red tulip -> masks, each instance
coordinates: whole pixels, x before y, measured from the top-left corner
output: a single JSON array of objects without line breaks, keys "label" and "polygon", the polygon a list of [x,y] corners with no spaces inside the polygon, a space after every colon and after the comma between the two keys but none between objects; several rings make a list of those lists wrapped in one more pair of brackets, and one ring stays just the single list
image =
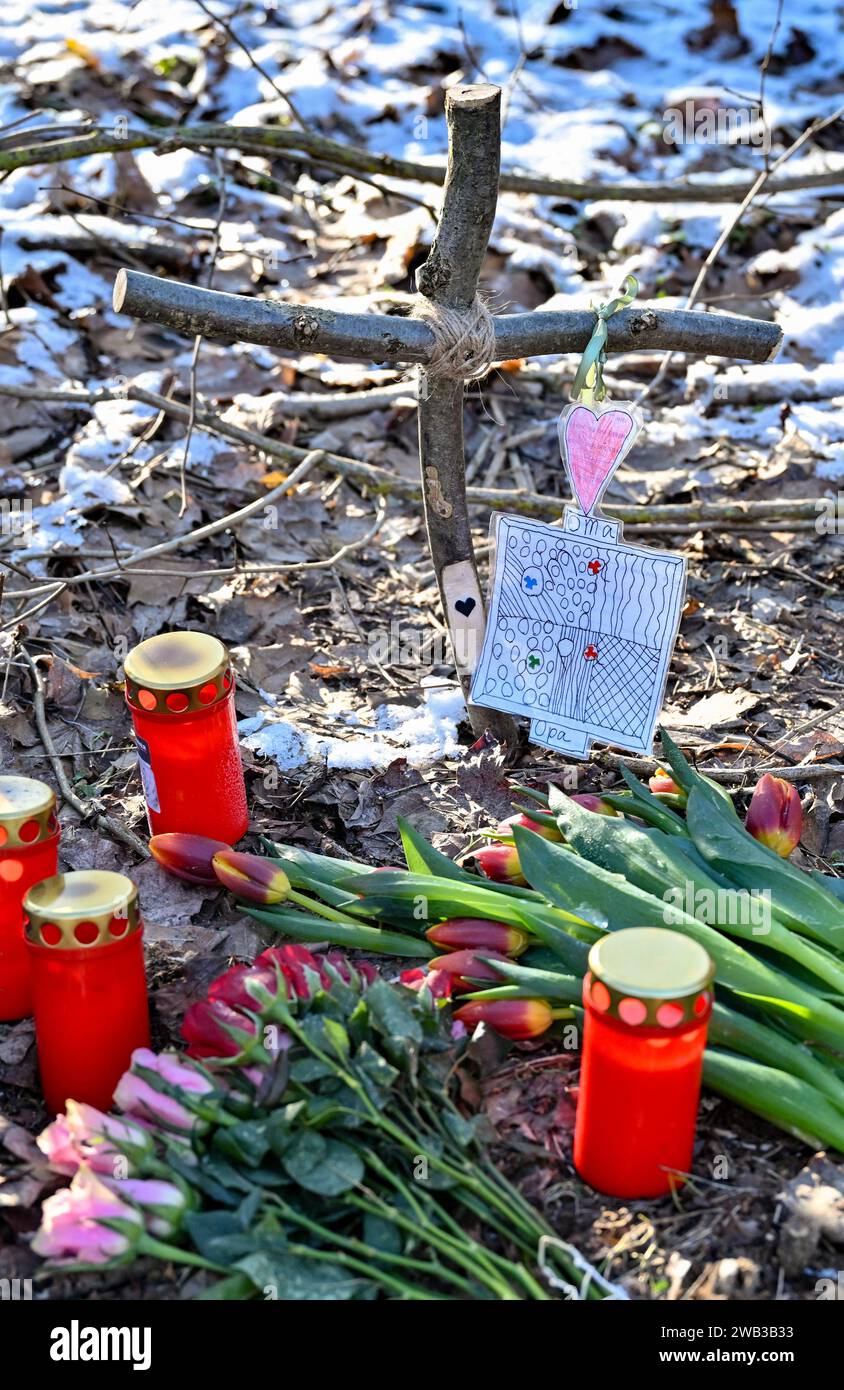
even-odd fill
[{"label": "red tulip", "polygon": [[594,813],[614,817],[619,813],[597,794],[584,793],[582,794],[573,794],[570,799],[586,809]]},{"label": "red tulip", "polygon": [[472,949],[490,952],[516,958],[529,946],[531,937],[525,932],[501,922],[482,919],[458,918],[439,923],[427,930],[425,935],[434,945],[453,951]]},{"label": "red tulip", "polygon": [[471,1001],[463,1005],[455,1011],[454,1018],[465,1025],[468,1030],[472,1030],[480,1023],[486,1023],[501,1035],[512,1040],[523,1040],[537,1037],[547,1031],[554,1019],[554,1014],[549,1004],[541,999]]},{"label": "red tulip", "polygon": [[497,828],[496,835],[512,838],[512,827],[517,826],[532,831],[551,841],[561,841],[563,837],[553,817],[549,814],[547,818],[540,813],[541,818],[537,820],[523,813],[519,813],[506,818]]},{"label": "red tulip", "polygon": [[651,792],[655,794],[674,794],[685,798],[685,794],[669,773],[659,766],[656,773],[649,778],[648,785]]},{"label": "red tulip", "polygon": [[798,791],[794,785],[766,773],[759,779],[752,796],[745,823],[747,831],[756,839],[782,857],[787,858],[800,841],[803,825],[803,813]]},{"label": "red tulip", "polygon": [[[453,991],[464,992],[475,988],[477,982],[488,982],[501,983],[502,978],[496,970],[472,950],[458,950],[433,959],[428,963],[431,970],[444,972],[451,977]],[[482,955],[506,963],[508,958],[498,952],[485,950]]]},{"label": "red tulip", "polygon": [[267,905],[285,901],[290,893],[290,883],[277,861],[253,854],[225,849],[214,855],[212,860],[213,868],[219,882],[238,898]]},{"label": "red tulip", "polygon": [[471,856],[484,876],[494,881],[520,885],[526,885],[526,880],[522,873],[518,853],[513,845],[505,844],[491,844],[472,852]]},{"label": "red tulip", "polygon": [[212,862],[215,854],[231,849],[225,842],[196,835],[177,832],[172,832],[151,837],[148,846],[152,855],[162,867],[175,876],[193,882],[215,886],[219,883]]}]

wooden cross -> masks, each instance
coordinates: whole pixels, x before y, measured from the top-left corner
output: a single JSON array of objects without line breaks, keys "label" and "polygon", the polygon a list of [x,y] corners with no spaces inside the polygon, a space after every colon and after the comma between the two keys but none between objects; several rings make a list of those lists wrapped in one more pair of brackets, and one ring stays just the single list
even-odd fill
[{"label": "wooden cross", "polygon": [[[131,270],[119,271],[114,290],[114,309],[191,334],[262,344],[289,352],[316,352],[374,362],[427,364],[436,341],[431,327],[423,319],[329,310],[305,304],[284,304],[203,289]],[[496,210],[500,167],[500,88],[485,84],[453,86],[446,95],[449,154],[442,209],[433,246],[417,277],[419,295],[436,306],[466,314],[472,305]],[[460,679],[467,701],[484,621],[467,504],[463,429],[464,381],[423,376],[418,405],[419,447],[427,533]],[[777,354],[782,334],[776,324],[745,317],[645,307],[620,310],[607,321],[609,351],[660,349],[768,362]],[[595,326],[595,314],[588,310],[507,314],[494,316],[496,360],[503,361],[537,355],[583,352]],[[513,747],[517,738],[513,717],[468,705],[474,732],[487,730]],[[455,605],[475,610],[473,651],[466,650],[464,630],[455,623]]]}]

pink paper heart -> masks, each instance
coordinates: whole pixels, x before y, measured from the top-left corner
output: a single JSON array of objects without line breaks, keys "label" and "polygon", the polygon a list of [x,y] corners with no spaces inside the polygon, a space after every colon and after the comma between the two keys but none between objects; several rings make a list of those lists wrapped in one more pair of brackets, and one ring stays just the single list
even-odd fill
[{"label": "pink paper heart", "polygon": [[609,410],[596,417],[588,406],[577,406],[568,417],[565,424],[565,446],[568,471],[573,489],[583,511],[589,514],[617,464],[625,443],[634,426],[634,420],[624,410]]}]

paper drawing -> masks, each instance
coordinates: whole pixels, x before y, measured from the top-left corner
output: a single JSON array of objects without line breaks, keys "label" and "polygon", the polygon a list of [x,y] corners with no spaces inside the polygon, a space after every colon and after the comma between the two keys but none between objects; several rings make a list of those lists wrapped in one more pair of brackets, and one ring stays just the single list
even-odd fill
[{"label": "paper drawing", "polygon": [[685,570],[683,558],[610,539],[593,539],[555,526],[507,515],[498,520],[494,577],[487,630],[472,690],[472,703],[534,718],[534,740],[584,758],[594,737],[643,754],[650,751],[683,599]]}]

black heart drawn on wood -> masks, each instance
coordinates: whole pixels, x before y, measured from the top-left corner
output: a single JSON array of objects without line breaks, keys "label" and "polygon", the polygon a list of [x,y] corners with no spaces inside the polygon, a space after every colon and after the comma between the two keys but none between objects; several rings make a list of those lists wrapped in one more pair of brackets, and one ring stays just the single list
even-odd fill
[{"label": "black heart drawn on wood", "polygon": [[472,597],[468,597],[455,602],[455,608],[463,616],[468,618],[476,606],[476,599]]}]

